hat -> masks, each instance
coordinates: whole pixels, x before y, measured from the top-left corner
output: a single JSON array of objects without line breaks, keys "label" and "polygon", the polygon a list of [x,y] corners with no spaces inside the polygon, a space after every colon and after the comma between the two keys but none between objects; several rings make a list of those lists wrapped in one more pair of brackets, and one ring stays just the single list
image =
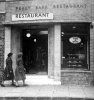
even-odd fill
[{"label": "hat", "polygon": [[8,56],[9,57],[13,55],[13,53],[9,53]]}]

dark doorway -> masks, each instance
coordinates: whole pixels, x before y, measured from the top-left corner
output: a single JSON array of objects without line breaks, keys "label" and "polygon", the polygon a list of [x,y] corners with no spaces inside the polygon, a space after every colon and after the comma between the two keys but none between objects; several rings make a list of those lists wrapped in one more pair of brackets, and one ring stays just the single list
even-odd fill
[{"label": "dark doorway", "polygon": [[42,30],[23,30],[22,35],[22,46],[23,56],[24,66],[26,70],[26,73],[29,74],[47,74],[48,68],[48,31]]}]

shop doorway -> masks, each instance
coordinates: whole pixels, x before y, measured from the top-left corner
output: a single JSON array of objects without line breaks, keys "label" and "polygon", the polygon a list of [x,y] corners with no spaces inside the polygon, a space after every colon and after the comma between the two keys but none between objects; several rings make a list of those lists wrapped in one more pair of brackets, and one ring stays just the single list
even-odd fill
[{"label": "shop doorway", "polygon": [[62,51],[61,49],[62,53],[61,51],[62,55],[62,59],[61,57],[62,61],[61,61],[62,63],[61,68],[64,69],[62,68],[75,69],[81,69],[85,70],[89,69],[89,27],[90,27],[88,23],[87,24],[81,23],[82,24],[76,23],[69,24],[71,23],[62,25],[63,27],[61,37],[61,45]]},{"label": "shop doorway", "polygon": [[24,66],[26,70],[26,74],[33,74],[42,75],[47,74],[48,70],[48,31],[46,30],[36,30],[32,29],[30,30],[24,29],[22,32],[22,48],[23,56]]}]

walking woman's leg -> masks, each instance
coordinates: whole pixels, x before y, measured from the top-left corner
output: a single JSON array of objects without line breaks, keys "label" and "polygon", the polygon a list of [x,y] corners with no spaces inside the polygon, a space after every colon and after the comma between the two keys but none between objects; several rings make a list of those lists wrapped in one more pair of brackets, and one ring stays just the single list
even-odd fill
[{"label": "walking woman's leg", "polygon": [[4,82],[5,81],[2,81],[1,86],[4,87],[5,87]]},{"label": "walking woman's leg", "polygon": [[16,87],[20,86],[18,85],[18,81],[16,81]]},{"label": "walking woman's leg", "polygon": [[25,80],[23,80],[23,85],[25,85]]},{"label": "walking woman's leg", "polygon": [[14,82],[14,73],[12,73],[12,81],[11,79],[12,82],[13,87],[15,85]]},{"label": "walking woman's leg", "polygon": [[14,79],[11,80],[12,82],[13,87],[15,84],[14,83]]},{"label": "walking woman's leg", "polygon": [[2,76],[1,82],[1,86],[4,87],[5,87],[4,82],[4,77]]}]

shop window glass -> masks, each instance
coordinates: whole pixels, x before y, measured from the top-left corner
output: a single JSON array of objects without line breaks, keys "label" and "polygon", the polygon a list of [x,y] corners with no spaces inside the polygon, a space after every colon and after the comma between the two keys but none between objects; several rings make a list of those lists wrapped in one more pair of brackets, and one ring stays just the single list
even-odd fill
[{"label": "shop window glass", "polygon": [[85,33],[74,33],[70,32],[72,33],[64,33],[60,35],[62,35],[61,38],[61,49],[62,47],[61,52],[61,56],[62,54],[61,59],[61,69],[66,68],[71,68],[76,69],[74,68],[84,69],[88,69],[89,67],[89,34]]}]

